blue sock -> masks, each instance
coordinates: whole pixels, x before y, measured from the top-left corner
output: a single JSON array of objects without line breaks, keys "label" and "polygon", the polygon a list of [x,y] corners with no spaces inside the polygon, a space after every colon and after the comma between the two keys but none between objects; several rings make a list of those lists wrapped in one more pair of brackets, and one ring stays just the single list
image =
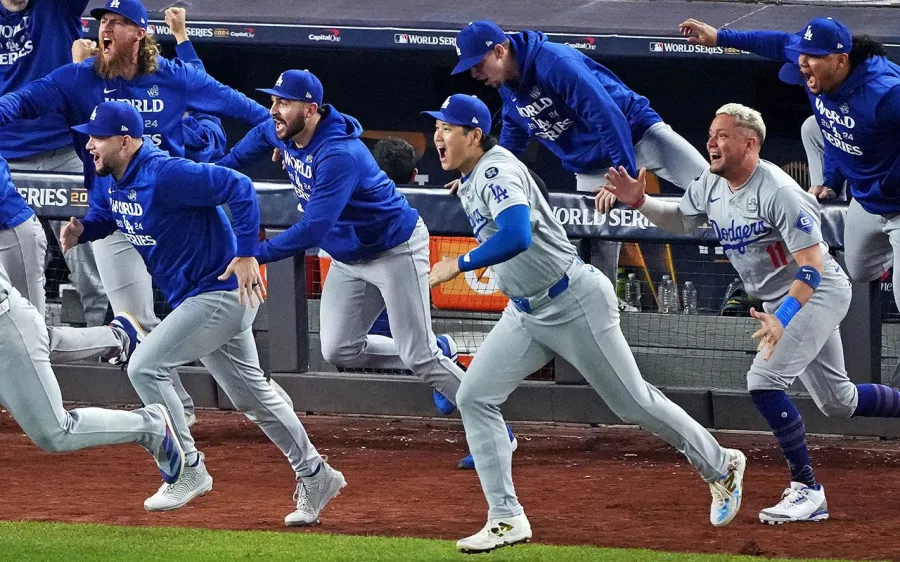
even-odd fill
[{"label": "blue sock", "polygon": [[812,468],[807,446],[804,423],[798,411],[784,391],[776,390],[755,390],[750,392],[753,401],[759,411],[767,421],[777,440],[784,456],[788,463],[791,474],[791,480],[812,487],[816,486],[816,479]]},{"label": "blue sock", "polygon": [[309,474],[300,475],[304,478],[312,477],[318,474],[323,465],[322,461],[319,461],[314,471],[313,471]]},{"label": "blue sock", "polygon": [[900,392],[887,386],[874,384],[857,384],[858,396],[858,403],[855,411],[852,417],[900,417]]}]

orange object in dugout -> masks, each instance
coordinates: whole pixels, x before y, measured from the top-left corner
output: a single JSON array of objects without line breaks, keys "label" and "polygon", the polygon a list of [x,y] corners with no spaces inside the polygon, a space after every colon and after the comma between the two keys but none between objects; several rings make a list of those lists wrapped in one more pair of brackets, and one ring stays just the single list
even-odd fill
[{"label": "orange object in dugout", "polygon": [[[448,310],[464,310],[484,312],[501,312],[506,306],[509,299],[499,291],[489,268],[484,268],[465,272],[448,282],[431,289],[432,302],[436,308]],[[430,240],[430,260],[432,266],[444,258],[457,256],[466,253],[478,245],[475,239],[470,237],[448,237],[432,236]]]}]

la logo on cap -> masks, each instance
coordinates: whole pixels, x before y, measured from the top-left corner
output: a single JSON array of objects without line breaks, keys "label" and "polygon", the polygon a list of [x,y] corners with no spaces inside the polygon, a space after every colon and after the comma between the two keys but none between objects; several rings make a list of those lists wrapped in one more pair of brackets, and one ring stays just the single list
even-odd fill
[{"label": "la logo on cap", "polygon": [[95,107],[90,117],[90,119],[91,121],[95,120],[97,113],[97,108]]},{"label": "la logo on cap", "polygon": [[441,107],[441,109],[447,109],[451,101],[451,99],[449,96],[444,102]]},{"label": "la logo on cap", "polygon": [[808,25],[807,29],[804,35],[804,40],[811,41],[813,36],[811,29],[811,25]]},{"label": "la logo on cap", "polygon": [[109,5],[109,7],[114,8],[119,8],[120,6],[120,1],[118,0],[112,0]]},{"label": "la logo on cap", "polygon": [[284,73],[282,73],[276,82],[275,86],[277,87],[282,85]]}]

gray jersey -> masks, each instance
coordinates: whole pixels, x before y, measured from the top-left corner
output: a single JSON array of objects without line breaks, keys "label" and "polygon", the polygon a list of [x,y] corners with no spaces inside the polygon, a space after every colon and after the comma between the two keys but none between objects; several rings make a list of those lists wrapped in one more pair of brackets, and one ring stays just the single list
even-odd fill
[{"label": "gray jersey", "polygon": [[504,262],[491,266],[499,287],[507,296],[532,296],[548,289],[563,276],[577,255],[575,249],[568,239],[564,229],[554,216],[548,202],[544,199],[526,167],[508,150],[498,146],[486,152],[469,175],[461,183],[457,194],[469,219],[475,238],[482,244],[499,230],[495,219],[503,210],[516,205],[527,205],[530,209],[530,219],[532,231],[532,244],[527,250]]},{"label": "gray jersey", "polygon": [[788,293],[798,267],[791,253],[818,244],[824,253],[823,282],[847,278],[831,256],[822,236],[819,208],[815,198],[801,189],[791,177],[771,162],[760,160],[758,167],[743,188],[733,193],[725,179],[706,170],[690,185],[681,201],[680,209],[683,214],[691,216],[706,215],[721,246],[742,280],[748,293],[765,301],[777,299]]},{"label": "gray jersey", "polygon": [[0,302],[6,300],[10,293],[12,288],[10,280],[8,274],[5,269],[2,263],[0,263]]}]

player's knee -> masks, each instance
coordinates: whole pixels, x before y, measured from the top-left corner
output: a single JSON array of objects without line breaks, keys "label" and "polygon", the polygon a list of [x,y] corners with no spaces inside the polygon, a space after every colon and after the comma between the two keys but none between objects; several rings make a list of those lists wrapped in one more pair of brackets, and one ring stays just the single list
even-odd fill
[{"label": "player's knee", "polygon": [[832,400],[824,403],[819,406],[820,410],[829,418],[846,419],[851,418],[855,408],[852,403],[846,403],[839,400]]},{"label": "player's knee", "polygon": [[457,408],[461,411],[465,411],[482,407],[485,405],[484,395],[478,390],[476,385],[472,384],[466,384],[463,381],[458,390],[456,396],[456,402]]},{"label": "player's knee", "polygon": [[40,448],[45,451],[53,453],[66,451],[67,450],[64,446],[64,437],[65,433],[63,429],[55,425],[45,426],[32,430],[28,433],[28,437]]},{"label": "player's knee", "polygon": [[354,359],[360,356],[362,350],[349,346],[345,345],[339,342],[328,342],[323,339],[321,347],[323,358],[326,362],[339,367],[351,367]]}]

